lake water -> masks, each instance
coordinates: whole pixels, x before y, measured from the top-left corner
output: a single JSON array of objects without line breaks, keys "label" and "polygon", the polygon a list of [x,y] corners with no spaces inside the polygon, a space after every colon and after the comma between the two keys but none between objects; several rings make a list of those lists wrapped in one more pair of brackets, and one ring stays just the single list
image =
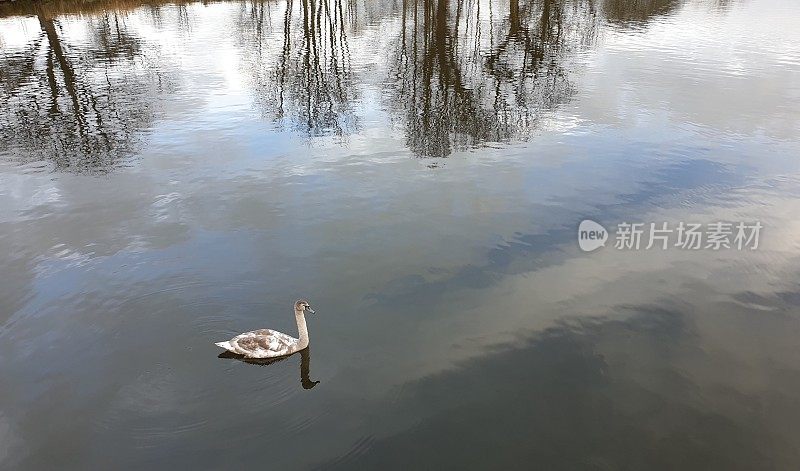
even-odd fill
[{"label": "lake water", "polygon": [[[394,0],[306,0],[178,2],[66,1],[0,4],[0,467],[4,469],[373,469],[799,469],[800,465],[800,108],[800,4],[777,0]],[[711,223],[761,223],[758,249],[655,247],[615,248],[620,223]],[[222,358],[213,343],[259,327],[296,333],[291,305],[300,296],[309,298],[318,313],[309,318],[311,351],[267,366]],[[578,248],[577,226],[584,219],[596,220],[612,233],[605,246],[589,253]]]}]

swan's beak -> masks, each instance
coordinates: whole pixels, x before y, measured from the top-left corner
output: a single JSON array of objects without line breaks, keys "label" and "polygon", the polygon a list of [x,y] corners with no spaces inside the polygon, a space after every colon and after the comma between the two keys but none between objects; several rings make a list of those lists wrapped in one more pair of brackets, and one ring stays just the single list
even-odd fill
[{"label": "swan's beak", "polygon": [[315,314],[315,312],[310,306],[306,306],[305,310],[311,313],[311,314]]}]

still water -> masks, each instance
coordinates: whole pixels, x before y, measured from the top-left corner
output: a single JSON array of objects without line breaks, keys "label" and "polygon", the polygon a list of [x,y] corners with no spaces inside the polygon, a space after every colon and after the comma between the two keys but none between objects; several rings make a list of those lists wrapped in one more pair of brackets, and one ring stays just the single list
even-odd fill
[{"label": "still water", "polygon": [[[294,0],[182,2],[65,0],[0,6],[0,469],[232,469],[247,465],[270,469],[798,469],[800,462],[800,167],[800,4],[777,0]],[[578,249],[576,228],[587,217],[612,230],[621,222],[761,222],[758,250],[616,250],[613,239],[591,254]],[[220,358],[213,343],[258,327],[296,333],[291,306],[296,297],[309,297],[318,314],[309,318],[311,351],[267,366]]]}]

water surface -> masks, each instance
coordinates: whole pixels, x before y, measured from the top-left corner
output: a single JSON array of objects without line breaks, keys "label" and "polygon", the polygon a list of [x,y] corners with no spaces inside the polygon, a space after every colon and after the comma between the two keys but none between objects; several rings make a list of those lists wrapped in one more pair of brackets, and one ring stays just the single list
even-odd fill
[{"label": "water surface", "polygon": [[[797,469],[800,464],[800,244],[799,239],[800,7],[784,1],[454,0],[359,1],[327,0],[184,2],[66,1],[0,4],[0,376],[0,467],[10,469],[227,469],[254,464],[270,468],[491,469]],[[759,221],[764,225],[758,250],[615,250],[612,244],[589,254],[579,251],[575,228],[587,217],[612,228],[621,222]],[[309,353],[266,366],[219,358],[214,343],[246,330],[268,327],[295,334],[290,304],[298,297],[309,297],[319,314],[309,320],[312,343]]]}]

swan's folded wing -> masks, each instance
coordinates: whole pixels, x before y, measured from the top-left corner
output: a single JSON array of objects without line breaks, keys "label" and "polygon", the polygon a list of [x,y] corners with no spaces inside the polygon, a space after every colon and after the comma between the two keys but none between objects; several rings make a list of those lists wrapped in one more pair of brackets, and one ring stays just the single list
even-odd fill
[{"label": "swan's folded wing", "polygon": [[241,334],[233,338],[230,343],[239,354],[254,358],[265,358],[285,355],[293,352],[297,342],[297,339],[283,333],[267,329],[264,329]]}]

